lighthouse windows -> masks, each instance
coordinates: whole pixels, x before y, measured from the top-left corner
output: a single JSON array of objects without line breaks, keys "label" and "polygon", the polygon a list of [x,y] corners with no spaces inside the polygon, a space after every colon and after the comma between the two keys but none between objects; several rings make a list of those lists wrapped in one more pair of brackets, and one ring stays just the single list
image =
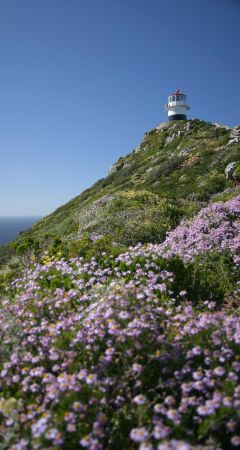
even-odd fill
[{"label": "lighthouse windows", "polygon": [[183,95],[180,95],[176,96],[176,101],[183,101],[184,100]]},{"label": "lighthouse windows", "polygon": [[169,103],[174,102],[185,102],[186,100],[186,96],[183,94],[180,94],[176,95],[172,95],[168,97],[168,101]]}]

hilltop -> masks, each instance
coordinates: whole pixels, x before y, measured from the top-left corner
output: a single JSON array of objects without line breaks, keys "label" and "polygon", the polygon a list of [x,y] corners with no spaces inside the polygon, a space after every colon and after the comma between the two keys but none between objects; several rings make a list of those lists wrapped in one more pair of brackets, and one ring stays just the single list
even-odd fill
[{"label": "hilltop", "polygon": [[[231,128],[198,120],[163,123],[145,134],[142,143],[128,155],[120,158],[111,168],[107,177],[99,180],[90,188],[40,221],[29,230],[22,233],[17,242],[26,246],[26,241],[33,246],[32,242],[41,242],[40,247],[48,250],[55,240],[54,248],[66,251],[66,245],[74,253],[74,248],[91,247],[91,242],[106,236],[115,246],[126,247],[141,242],[159,243],[165,238],[166,232],[177,226],[183,217],[190,217],[209,203],[234,197],[239,191],[240,127]],[[8,245],[0,249],[0,259],[4,264],[14,252]],[[84,245],[78,245],[82,238]]]}]

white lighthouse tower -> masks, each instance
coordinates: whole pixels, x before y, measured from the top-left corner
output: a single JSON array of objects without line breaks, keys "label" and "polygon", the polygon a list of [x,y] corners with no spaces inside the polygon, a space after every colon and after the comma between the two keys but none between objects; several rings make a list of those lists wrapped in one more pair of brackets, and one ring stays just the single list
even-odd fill
[{"label": "white lighthouse tower", "polygon": [[165,106],[165,111],[169,112],[168,113],[168,119],[169,121],[180,120],[186,120],[187,118],[186,113],[190,108],[187,104],[186,95],[182,93],[181,93],[179,89],[177,89],[177,91],[169,96],[168,97],[168,101]]}]

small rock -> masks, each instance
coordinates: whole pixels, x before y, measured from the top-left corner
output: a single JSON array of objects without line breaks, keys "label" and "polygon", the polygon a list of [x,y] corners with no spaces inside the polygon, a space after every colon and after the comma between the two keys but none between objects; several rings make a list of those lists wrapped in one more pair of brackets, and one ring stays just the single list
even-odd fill
[{"label": "small rock", "polygon": [[194,148],[195,150],[195,146],[194,144],[188,147],[183,148],[179,153],[179,156],[185,156],[189,154]]},{"label": "small rock", "polygon": [[146,171],[146,173],[147,173],[151,172],[154,168],[153,167],[149,167]]},{"label": "small rock", "polygon": [[217,128],[223,128],[227,130],[230,130],[232,128],[230,126],[222,125],[218,123],[214,123],[213,125]]},{"label": "small rock", "polygon": [[109,168],[108,175],[110,175],[114,173],[118,170],[117,165],[113,165]]},{"label": "small rock", "polygon": [[141,149],[139,145],[133,152],[134,154],[138,153]]},{"label": "small rock", "polygon": [[237,161],[236,163],[235,161],[230,163],[226,166],[225,171],[225,175],[227,179],[232,179],[232,176],[235,168],[237,164]]},{"label": "small rock", "polygon": [[231,130],[230,135],[230,141],[229,139],[228,145],[235,144],[239,143],[240,141],[240,125],[239,125],[235,127]]},{"label": "small rock", "polygon": [[171,143],[175,138],[175,134],[171,135],[173,136],[168,136],[166,139],[165,145],[167,145]]},{"label": "small rock", "polygon": [[163,130],[167,129],[170,125],[170,122],[163,122],[159,124],[156,128],[158,130]]},{"label": "small rock", "polygon": [[177,134],[178,137],[180,137],[184,135],[185,134],[183,130],[179,130]]},{"label": "small rock", "polygon": [[191,127],[191,122],[187,122],[185,126],[186,132],[189,132]]}]

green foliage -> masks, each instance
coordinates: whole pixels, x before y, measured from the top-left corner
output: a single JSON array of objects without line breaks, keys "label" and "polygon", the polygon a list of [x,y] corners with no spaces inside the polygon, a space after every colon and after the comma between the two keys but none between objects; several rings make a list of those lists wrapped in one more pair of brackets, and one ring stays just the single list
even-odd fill
[{"label": "green foliage", "polygon": [[224,202],[228,200],[230,200],[234,198],[238,195],[240,194],[240,186],[235,186],[232,188],[226,189],[226,190],[218,194],[212,196],[211,200],[214,202]]},{"label": "green foliage", "polygon": [[32,261],[38,259],[38,258],[41,254],[41,246],[39,240],[35,239],[31,236],[27,236],[11,243],[12,248],[15,249],[16,253],[20,258],[23,265],[27,265]]},{"label": "green foliage", "polygon": [[[85,224],[85,228],[92,232],[97,232],[103,235],[108,235],[112,241],[124,246],[137,244],[139,241],[143,243],[148,242],[160,242],[164,239],[166,232],[176,226],[183,217],[188,214],[188,210],[190,211],[190,205],[185,205],[181,206],[170,203],[169,201],[150,191],[143,190],[139,191],[129,190],[115,196],[109,204],[94,212],[90,211],[92,215],[86,214],[85,222],[89,218],[89,225]],[[83,223],[83,216],[81,220]]]},{"label": "green foliage", "polygon": [[188,293],[193,303],[206,300],[214,300],[220,305],[223,303],[224,299],[228,298],[233,292],[236,286],[238,275],[234,269],[234,264],[230,255],[224,255],[216,251],[214,252],[209,252],[196,258],[195,263],[189,263],[186,267],[189,276]]},{"label": "green foliage", "polygon": [[210,172],[205,181],[203,185],[203,182],[201,191],[200,189],[198,195],[198,199],[202,201],[208,201],[210,198],[212,194],[219,192],[224,190],[225,184],[225,178],[224,174],[220,173],[217,172],[217,170],[213,170],[215,171]]},{"label": "green foliage", "polygon": [[69,255],[69,249],[66,241],[64,241],[61,239],[57,237],[58,238],[53,239],[50,246],[49,247],[48,254],[51,256],[59,256],[67,258]]},{"label": "green foliage", "polygon": [[15,253],[13,248],[9,245],[3,245],[5,246],[0,246],[0,268],[5,266],[8,262],[9,261],[10,261],[14,254]]},{"label": "green foliage", "polygon": [[[231,296],[236,288],[239,272],[237,274],[231,255],[223,255],[216,251],[204,254],[196,258],[194,262],[189,263],[185,263],[177,256],[167,259],[160,257],[153,259],[158,273],[165,270],[169,272],[173,273],[173,280],[171,285],[171,289],[178,300],[182,302],[181,295],[179,298],[179,292],[186,291],[186,295],[193,305],[201,304],[205,301],[215,301],[220,306]],[[131,271],[126,278],[127,283],[133,279],[136,271],[139,267],[144,267],[146,263],[146,259],[142,257],[138,256],[132,262],[128,267],[124,262],[120,262],[119,269],[122,272]]]},{"label": "green foliage", "polygon": [[[32,257],[39,258],[39,254],[47,250],[52,255],[59,253],[68,258],[69,253],[86,255],[91,253],[92,243],[84,241],[84,233],[95,233],[110,237],[112,247],[116,243],[121,246],[133,245],[139,242],[161,242],[168,231],[175,227],[184,216],[188,217],[202,207],[203,203],[209,202],[213,195],[219,194],[234,186],[234,182],[225,178],[224,170],[228,163],[239,158],[239,144],[227,145],[231,131],[224,128],[215,126],[208,122],[196,120],[168,123],[161,129],[156,128],[145,134],[143,141],[137,149],[119,159],[115,166],[115,171],[105,178],[99,180],[90,188],[37,223],[29,230],[22,233],[10,249],[10,245],[0,248],[0,266],[6,263],[17,252],[22,264],[28,264]],[[105,197],[110,199],[104,205],[100,202]],[[81,244],[78,237],[81,236]]]},{"label": "green foliage", "polygon": [[53,293],[57,288],[63,289],[68,292],[73,286],[70,275],[68,274],[63,274],[54,267],[47,272],[49,273],[43,273],[42,272],[41,277],[38,281],[42,289],[50,289]]},{"label": "green foliage", "polygon": [[16,267],[3,271],[5,272],[0,273],[0,295],[5,295],[6,289],[10,290],[9,289],[9,286],[10,288],[12,282],[17,276],[18,275],[18,271]]},{"label": "green foliage", "polygon": [[236,166],[234,170],[233,175],[234,180],[237,180],[235,181],[240,182],[240,161],[239,161]]},{"label": "green foliage", "polygon": [[82,257],[86,260],[90,260],[93,257],[99,262],[106,259],[106,257],[116,257],[122,253],[127,249],[123,246],[113,245],[110,236],[103,236],[93,242],[89,233],[85,232],[79,240],[73,240],[69,245],[69,257]]}]

